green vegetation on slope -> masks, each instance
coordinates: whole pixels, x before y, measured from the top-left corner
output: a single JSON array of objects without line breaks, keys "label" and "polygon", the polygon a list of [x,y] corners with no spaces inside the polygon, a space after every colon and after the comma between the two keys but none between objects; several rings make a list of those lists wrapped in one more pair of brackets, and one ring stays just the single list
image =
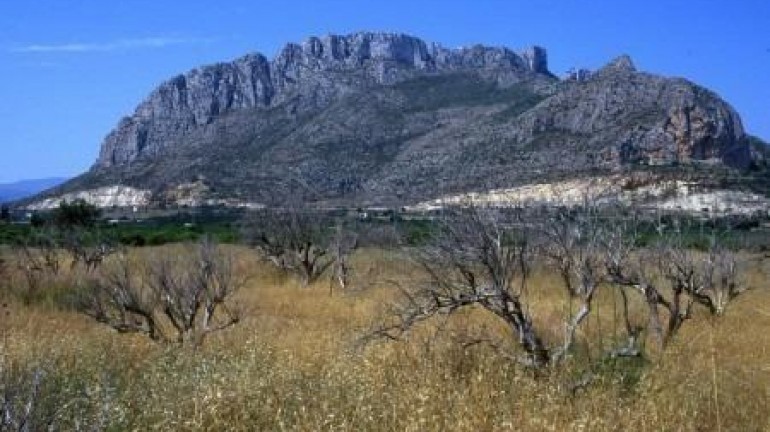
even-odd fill
[{"label": "green vegetation on slope", "polygon": [[532,107],[543,98],[533,92],[531,86],[527,83],[516,84],[506,88],[500,88],[494,83],[480,79],[474,75],[457,73],[444,75],[420,77],[393,85],[393,89],[405,97],[409,111],[433,111],[438,109],[463,106],[467,107],[511,103],[510,107],[500,114],[504,117],[511,118]]}]

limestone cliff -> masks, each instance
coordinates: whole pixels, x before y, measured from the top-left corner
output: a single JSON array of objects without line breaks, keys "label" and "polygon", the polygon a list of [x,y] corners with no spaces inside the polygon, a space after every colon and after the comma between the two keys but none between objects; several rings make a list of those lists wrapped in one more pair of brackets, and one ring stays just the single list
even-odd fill
[{"label": "limestone cliff", "polygon": [[328,104],[336,95],[373,84],[392,84],[418,75],[465,71],[477,71],[504,82],[517,82],[532,74],[549,74],[545,49],[532,47],[520,55],[508,49],[479,46],[456,49],[448,49],[407,35],[384,33],[357,33],[347,36],[311,37],[301,44],[288,43],[272,61],[260,54],[250,54],[230,62],[200,67],[163,83],[142,102],[132,116],[124,118],[104,141],[96,166],[103,167],[125,164],[143,155],[156,155],[169,141],[193,128],[202,126],[229,112],[250,108],[277,106],[299,96],[303,100],[296,109],[307,110]]}]

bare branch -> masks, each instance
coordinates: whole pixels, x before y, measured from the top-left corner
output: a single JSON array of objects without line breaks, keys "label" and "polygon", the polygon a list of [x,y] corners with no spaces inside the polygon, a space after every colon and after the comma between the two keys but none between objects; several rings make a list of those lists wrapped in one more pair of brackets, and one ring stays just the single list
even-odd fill
[{"label": "bare branch", "polygon": [[526,231],[513,229],[513,224],[504,220],[503,215],[494,210],[472,207],[445,214],[441,222],[441,229],[430,245],[419,250],[414,258],[426,275],[426,280],[408,289],[402,289],[400,301],[393,310],[391,323],[384,325],[367,335],[367,339],[382,337],[396,339],[416,325],[439,315],[450,315],[471,305],[478,305],[503,321],[511,330],[531,365],[540,367],[550,362],[548,350],[543,343],[522,300],[525,290],[531,256]]},{"label": "bare branch", "polygon": [[352,269],[349,260],[351,255],[358,247],[358,236],[353,232],[345,229],[342,225],[338,223],[330,247],[332,255],[332,275],[330,279],[330,293],[335,282],[344,291],[348,286],[350,279]]},{"label": "bare branch", "polygon": [[566,292],[570,300],[575,300],[579,302],[578,310],[565,320],[565,331],[561,345],[552,352],[553,362],[557,362],[565,357],[573,346],[577,330],[592,311],[593,299],[598,289],[606,281],[603,249],[607,243],[608,231],[599,219],[597,209],[587,203],[582,207],[559,211],[553,216],[541,219],[538,227],[545,240],[541,250],[548,264],[557,270],[563,281]]},{"label": "bare branch", "polygon": [[120,332],[144,333],[156,341],[174,341],[180,344],[200,345],[208,334],[225,329],[239,322],[240,315],[226,303],[244,281],[236,277],[232,257],[226,254],[210,239],[204,238],[195,250],[173,255],[168,254],[152,257],[151,262],[144,267],[130,261],[122,254],[117,261],[92,281],[80,304],[82,312]]},{"label": "bare branch", "polygon": [[160,340],[163,336],[157,324],[154,310],[159,300],[153,291],[147,289],[135,273],[139,272],[136,264],[131,262],[126,254],[119,254],[113,263],[102,271],[98,277],[93,278],[81,295],[79,305],[82,312],[99,322],[107,325],[122,333],[140,333],[147,334],[152,340]]},{"label": "bare branch", "polygon": [[320,214],[292,207],[287,209],[262,211],[252,220],[247,222],[244,227],[244,237],[264,258],[280,269],[297,277],[301,282],[303,286],[307,286],[320,278],[328,268],[332,266],[335,257],[329,246],[329,235],[325,230],[328,222]]}]

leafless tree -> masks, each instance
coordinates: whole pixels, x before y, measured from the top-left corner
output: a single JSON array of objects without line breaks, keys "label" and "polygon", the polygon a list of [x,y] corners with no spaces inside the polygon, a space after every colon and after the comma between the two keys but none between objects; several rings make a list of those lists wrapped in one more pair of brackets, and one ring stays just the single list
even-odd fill
[{"label": "leafless tree", "polygon": [[14,246],[19,255],[23,257],[22,261],[37,269],[39,271],[47,271],[53,274],[58,274],[61,268],[60,245],[56,232],[52,230],[42,230],[31,233],[30,238],[17,242]]},{"label": "leafless tree", "polygon": [[[566,359],[574,346],[577,332],[591,312],[594,299],[599,289],[608,285],[604,250],[608,241],[607,221],[601,220],[595,208],[585,205],[577,208],[545,211],[536,214],[522,209],[507,212],[486,208],[471,207],[450,212],[442,218],[440,232],[431,245],[420,251],[417,260],[427,275],[425,282],[409,289],[402,289],[401,302],[395,309],[396,322],[377,327],[367,338],[381,336],[396,338],[420,322],[441,314],[449,315],[469,305],[477,305],[505,322],[515,340],[525,354],[523,358],[507,354],[496,342],[480,339],[519,362],[536,367],[559,364]],[[544,341],[544,329],[536,329],[527,295],[527,286],[531,265],[537,257],[545,257],[544,264],[558,273],[570,301],[578,301],[578,308],[564,317],[564,333],[558,342],[548,346]],[[635,356],[639,351],[625,347],[612,350],[610,355]],[[629,325],[629,333],[638,334],[637,329]]]},{"label": "leafless tree", "polygon": [[[160,299],[162,312],[177,333],[177,342],[200,345],[207,334],[230,327],[239,321],[239,315],[227,305],[226,301],[241,284],[234,273],[232,257],[219,253],[214,243],[205,237],[197,248],[197,255],[192,262],[188,259],[165,256],[160,257],[151,264],[148,286]],[[214,321],[218,315],[222,319],[218,322]]]},{"label": "leafless tree", "polygon": [[540,250],[545,258],[545,264],[556,270],[562,279],[563,286],[570,300],[579,302],[577,311],[566,316],[564,334],[561,345],[553,349],[551,356],[553,362],[559,361],[569,353],[575,341],[575,336],[578,329],[591,312],[596,293],[606,281],[603,249],[607,240],[607,224],[601,220],[596,208],[587,201],[580,207],[569,209],[561,209],[536,219],[536,225],[544,240],[540,246]]},{"label": "leafless tree", "polygon": [[516,360],[526,364],[538,367],[551,363],[551,354],[534,325],[526,299],[527,284],[533,252],[524,231],[513,229],[504,223],[500,214],[492,209],[474,208],[454,211],[444,216],[440,232],[431,245],[419,250],[416,260],[428,276],[425,280],[413,287],[402,288],[400,303],[394,306],[394,321],[377,327],[365,339],[380,337],[396,339],[416,325],[439,315],[450,315],[467,307],[477,305],[503,321],[510,330],[524,352],[524,356],[515,356]]},{"label": "leafless tree", "polygon": [[334,262],[334,253],[330,253],[329,235],[326,231],[328,221],[320,214],[295,207],[284,209],[266,210],[259,213],[244,226],[244,235],[249,244],[260,252],[263,257],[282,270],[294,275],[299,278],[303,286],[307,286],[317,280]]},{"label": "leafless tree", "polygon": [[355,232],[345,229],[342,224],[338,224],[330,246],[333,263],[332,270],[332,275],[330,279],[330,293],[335,282],[344,291],[348,286],[351,274],[350,255],[358,248],[358,238]]},{"label": "leafless tree", "polygon": [[46,229],[34,232],[28,239],[17,242],[13,247],[17,269],[24,277],[27,287],[27,296],[32,299],[39,291],[43,282],[48,279],[59,275],[61,268],[62,256],[58,237],[54,231]]},{"label": "leafless tree", "polygon": [[[400,288],[401,294],[391,317],[364,337],[364,341],[379,337],[396,339],[420,323],[441,315],[450,315],[469,306],[479,306],[506,324],[525,357],[511,357],[535,367],[558,364],[567,358],[575,344],[578,331],[592,311],[594,299],[600,290],[613,290],[620,295],[627,339],[603,354],[612,357],[641,356],[640,338],[645,326],[633,322],[630,312],[631,304],[640,298],[648,311],[646,328],[657,337],[663,347],[674,337],[682,325],[691,316],[693,304],[703,305],[713,315],[721,315],[729,303],[744,290],[736,258],[712,236],[710,246],[705,252],[688,248],[680,231],[666,232],[661,228],[659,241],[653,247],[639,247],[638,214],[615,218],[585,205],[581,207],[534,215],[519,211],[504,217],[505,212],[488,208],[471,207],[449,212],[440,220],[441,228],[430,246],[419,250],[416,260],[425,272],[425,280]],[[543,264],[557,272],[570,299],[578,302],[578,307],[565,315],[563,337],[553,344],[545,344],[545,330],[536,326],[527,296],[529,269],[537,253],[546,258]]]},{"label": "leafless tree", "polygon": [[658,227],[659,237],[654,245],[645,249],[635,249],[629,246],[630,240],[616,240],[608,250],[608,273],[613,283],[620,287],[638,292],[647,305],[649,316],[649,326],[661,347],[665,347],[675,336],[686,320],[691,318],[694,304],[701,304],[714,316],[722,315],[730,302],[745,290],[746,286],[740,279],[737,259],[734,253],[723,246],[716,235],[710,236],[707,251],[698,251],[687,245],[679,223],[670,231],[659,222]]},{"label": "leafless tree", "polygon": [[156,321],[156,309],[160,302],[158,293],[148,288],[142,278],[144,270],[139,263],[132,262],[126,254],[122,253],[108,266],[100,271],[99,275],[91,280],[83,292],[79,305],[82,312],[100,322],[109,326],[122,333],[142,333],[157,341],[162,339],[163,335]]},{"label": "leafless tree", "polygon": [[708,240],[708,246],[706,251],[699,251],[683,246],[679,235],[672,236],[658,248],[659,266],[676,297],[685,294],[691,297],[691,301],[705,306],[711,314],[718,316],[722,315],[731,301],[746,290],[746,286],[739,276],[738,261],[736,255],[723,245],[716,234],[711,234]]},{"label": "leafless tree", "polygon": [[142,333],[157,341],[175,341],[180,344],[199,346],[208,334],[230,327],[239,321],[239,313],[228,304],[229,299],[244,282],[235,273],[233,258],[221,250],[213,241],[205,237],[194,251],[173,256],[167,255],[155,256],[143,269],[123,256],[115,262],[113,267],[94,279],[81,304],[82,311],[98,321],[108,325],[120,332]]},{"label": "leafless tree", "polygon": [[72,260],[71,267],[74,268],[79,264],[83,265],[87,272],[93,272],[97,267],[101,265],[106,257],[118,251],[118,248],[115,243],[98,231],[92,228],[88,229],[83,228],[71,227],[61,234],[63,238],[62,247],[69,252]]}]

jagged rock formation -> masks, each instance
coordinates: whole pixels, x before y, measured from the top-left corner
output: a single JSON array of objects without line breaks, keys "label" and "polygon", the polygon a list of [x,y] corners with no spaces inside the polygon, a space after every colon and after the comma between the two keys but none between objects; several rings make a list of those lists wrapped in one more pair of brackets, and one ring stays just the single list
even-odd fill
[{"label": "jagged rock formation", "polygon": [[517,82],[534,73],[549,75],[545,49],[534,46],[521,55],[505,48],[474,47],[452,50],[410,36],[384,33],[360,33],[348,36],[311,37],[302,44],[287,44],[274,60],[270,61],[261,54],[250,54],[230,62],[198,68],[163,83],[138,107],[132,116],[124,118],[103,144],[96,166],[105,167],[128,163],[141,156],[158,154],[166,143],[193,128],[208,124],[218,117],[236,110],[272,107],[299,98],[303,100],[291,108],[306,110],[326,105],[337,95],[371,84],[392,84],[423,73],[437,74],[460,71],[479,71],[500,81]]},{"label": "jagged rock formation", "polygon": [[94,169],[49,194],[53,195],[120,184],[151,191],[156,200],[191,182],[203,182],[200,189],[211,198],[279,204],[287,194],[323,205],[409,204],[449,195],[631,170],[650,170],[656,167],[687,166],[689,170],[726,170],[747,168],[757,159],[735,111],[715,94],[685,80],[661,77],[637,71],[631,59],[623,55],[598,71],[561,81],[549,72],[546,50],[536,46],[518,54],[510,49],[479,46],[451,50],[410,36],[384,33],[361,33],[345,36],[311,37],[301,44],[288,44],[272,61],[260,54],[250,54],[234,61],[198,68],[163,83],[106,137]]}]

